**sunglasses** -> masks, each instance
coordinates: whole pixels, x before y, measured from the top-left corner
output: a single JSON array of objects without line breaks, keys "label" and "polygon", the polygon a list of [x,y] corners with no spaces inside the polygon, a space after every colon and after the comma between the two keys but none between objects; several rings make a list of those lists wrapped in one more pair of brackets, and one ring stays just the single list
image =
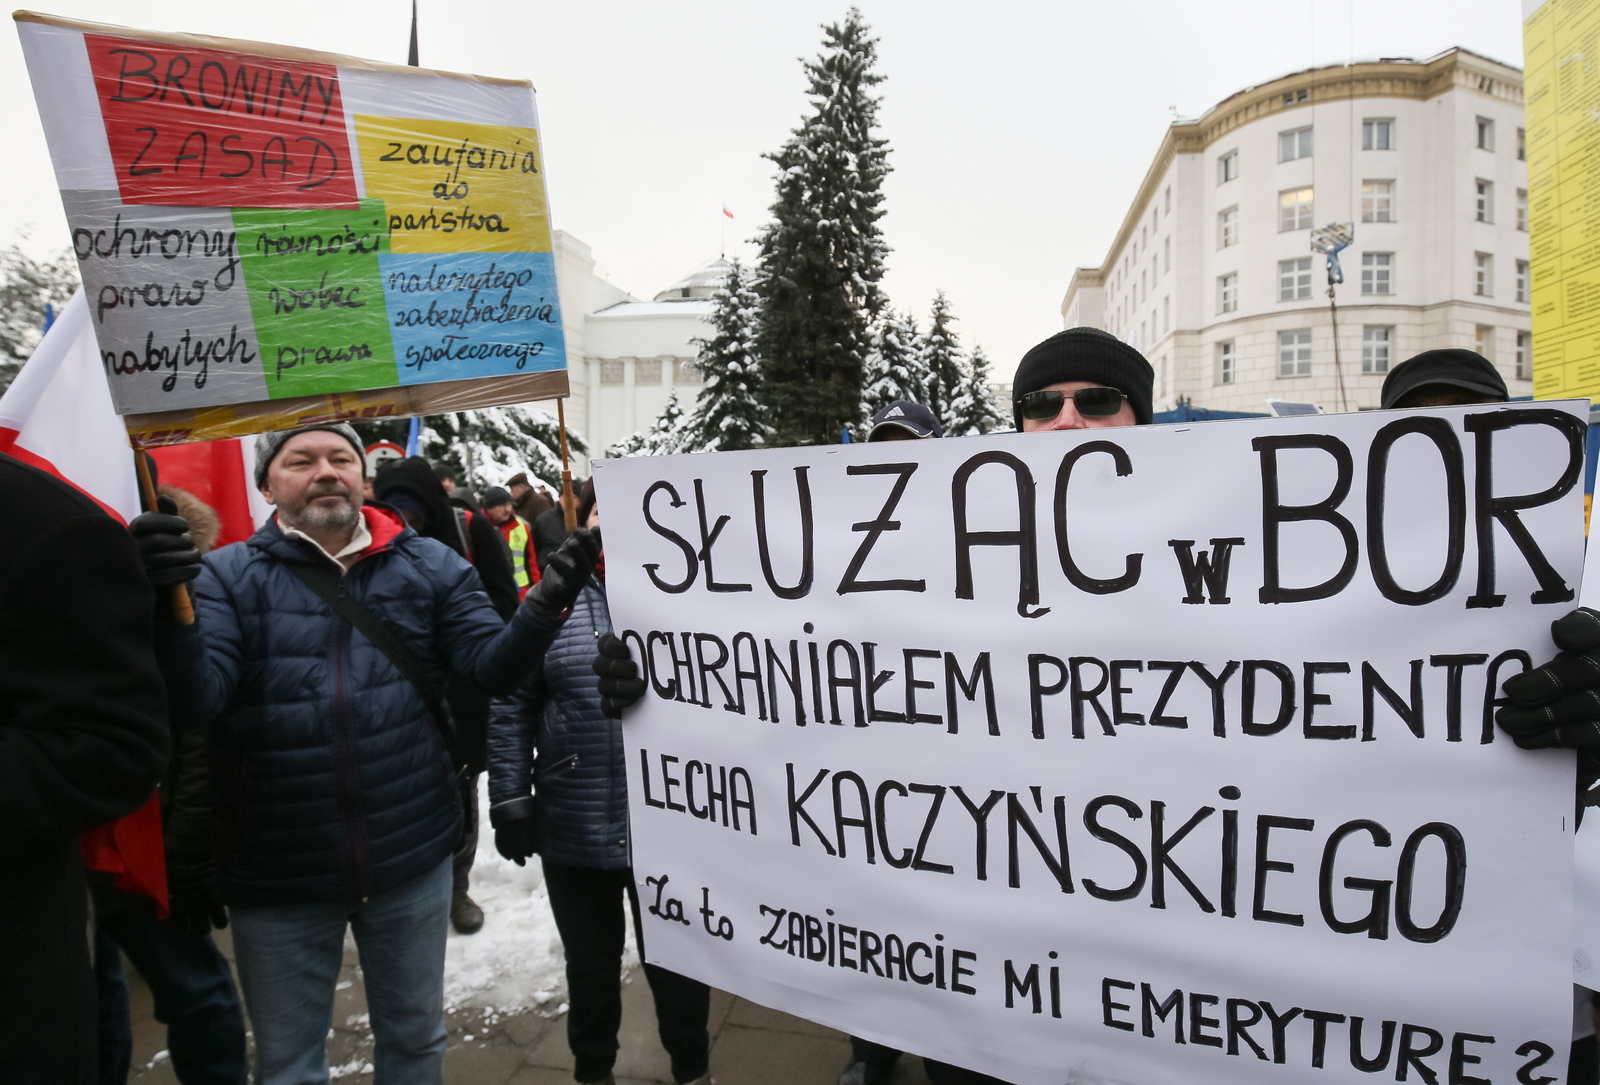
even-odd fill
[{"label": "sunglasses", "polygon": [[[1078,414],[1085,417],[1109,417],[1119,413],[1126,396],[1117,389],[1108,387],[1086,387],[1070,393]],[[1022,417],[1031,420],[1050,420],[1058,416],[1069,393],[1060,390],[1040,390],[1023,395],[1019,402]]]}]

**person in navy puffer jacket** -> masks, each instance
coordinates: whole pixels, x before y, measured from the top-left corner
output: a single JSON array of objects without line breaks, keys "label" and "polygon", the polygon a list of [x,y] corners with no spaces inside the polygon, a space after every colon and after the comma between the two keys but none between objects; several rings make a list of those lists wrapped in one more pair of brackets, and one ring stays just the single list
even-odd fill
[{"label": "person in navy puffer jacket", "polygon": [[[451,674],[469,675],[492,693],[514,690],[579,593],[599,552],[599,539],[577,531],[552,561],[555,582],[529,594],[507,625],[494,611],[472,566],[443,544],[417,535],[395,512],[362,504],[363,448],[349,425],[332,424],[261,436],[256,445],[256,482],[277,514],[250,539],[207,554],[195,583],[196,624],[158,623],[157,647],[174,706],[174,727],[205,726],[212,787],[217,885],[232,920],[237,964],[255,1039],[256,1085],[328,1081],[326,1046],[347,926],[355,933],[375,1041],[375,1081],[387,1085],[441,1082],[446,1035],[442,990],[452,854],[462,830],[462,812],[442,720],[433,711]],[[146,512],[130,525],[151,580],[171,582],[174,567],[200,564],[182,517]],[[406,652],[387,653],[313,588],[320,580],[376,617]]]},{"label": "person in navy puffer jacket", "polygon": [[[490,712],[488,764],[491,820],[499,853],[521,865],[537,851],[541,856],[551,907],[566,953],[569,994],[568,1035],[578,1083],[611,1082],[621,1015],[620,976],[625,931],[624,898],[632,912],[636,936],[643,941],[630,853],[621,709],[643,695],[645,685],[634,676],[619,682],[598,677],[607,661],[599,646],[613,640],[606,600],[603,558],[526,682],[514,696],[495,702]],[[707,1074],[709,989],[702,983],[646,963],[645,971],[655,1002],[659,1033],[677,1082],[703,1082]],[[592,478],[585,484],[578,510],[579,523],[597,531],[599,523]]]}]

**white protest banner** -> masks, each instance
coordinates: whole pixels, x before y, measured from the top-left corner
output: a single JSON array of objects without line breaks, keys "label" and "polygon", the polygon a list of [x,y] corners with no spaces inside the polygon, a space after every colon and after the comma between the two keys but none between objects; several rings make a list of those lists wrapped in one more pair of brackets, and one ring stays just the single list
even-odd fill
[{"label": "white protest banner", "polygon": [[567,395],[568,385],[536,106],[530,83],[400,66],[269,44],[83,23],[31,12],[16,12],[17,22],[114,401],[135,439],[146,446],[228,436],[333,419],[427,414]]},{"label": "white protest banner", "polygon": [[1019,1084],[1239,1082],[1552,1082],[1563,1075],[1570,1024],[1573,770],[1570,752],[1523,752],[1497,736],[1490,714],[1501,680],[1551,653],[1548,622],[1572,606],[1582,565],[1582,405],[1558,402],[597,462],[611,617],[653,686],[625,720],[633,853],[648,959],[766,1005]]}]

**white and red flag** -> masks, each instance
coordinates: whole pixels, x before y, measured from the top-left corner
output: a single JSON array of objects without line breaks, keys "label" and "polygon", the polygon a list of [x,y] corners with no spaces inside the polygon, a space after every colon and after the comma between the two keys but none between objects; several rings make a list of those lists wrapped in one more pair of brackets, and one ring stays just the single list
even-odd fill
[{"label": "white and red flag", "polygon": [[91,325],[87,302],[81,288],[70,300],[0,400],[0,450],[61,479],[86,494],[125,524],[140,512],[134,464],[125,427],[115,412]]},{"label": "white and red flag", "polygon": [[722,211],[725,217],[731,219],[735,217],[733,213],[725,202],[722,206]]}]

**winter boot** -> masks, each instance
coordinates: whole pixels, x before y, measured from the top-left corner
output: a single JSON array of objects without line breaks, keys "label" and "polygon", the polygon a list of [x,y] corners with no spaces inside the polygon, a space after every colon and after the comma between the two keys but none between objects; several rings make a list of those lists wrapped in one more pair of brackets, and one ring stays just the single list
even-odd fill
[{"label": "winter boot", "polygon": [[453,894],[450,911],[450,917],[453,928],[460,934],[473,934],[481,929],[485,919],[483,911],[465,892]]}]

